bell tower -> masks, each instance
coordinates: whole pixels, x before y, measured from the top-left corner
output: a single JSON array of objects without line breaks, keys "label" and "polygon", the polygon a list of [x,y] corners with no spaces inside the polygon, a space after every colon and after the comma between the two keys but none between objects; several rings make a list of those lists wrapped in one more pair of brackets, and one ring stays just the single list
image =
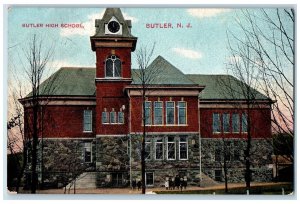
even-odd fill
[{"label": "bell tower", "polygon": [[123,79],[127,80],[131,78],[131,52],[135,50],[137,40],[138,39],[131,34],[131,20],[125,20],[120,9],[118,8],[107,8],[104,14],[102,19],[96,19],[95,23],[96,31],[95,35],[90,37],[91,45],[92,50],[96,52],[96,79],[107,79],[111,80],[116,79]]},{"label": "bell tower", "polygon": [[128,133],[128,121],[127,121],[129,110],[128,99],[124,91],[124,87],[132,83],[131,72],[131,54],[136,48],[137,37],[134,37],[131,33],[131,20],[125,20],[120,9],[118,8],[107,8],[102,19],[95,19],[96,34],[90,37],[91,46],[92,50],[96,52],[96,74],[95,78],[96,92],[96,135],[102,136],[109,135],[124,135]]}]

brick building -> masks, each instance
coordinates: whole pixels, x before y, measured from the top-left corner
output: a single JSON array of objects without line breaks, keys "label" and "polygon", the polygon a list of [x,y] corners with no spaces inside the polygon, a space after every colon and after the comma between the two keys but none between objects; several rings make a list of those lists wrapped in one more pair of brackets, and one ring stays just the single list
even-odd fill
[{"label": "brick building", "polygon": [[[177,175],[182,176],[191,185],[203,185],[207,182],[223,182],[222,160],[225,153],[228,164],[228,178],[231,183],[244,181],[245,162],[244,153],[247,136],[251,133],[251,165],[253,181],[269,181],[272,177],[271,157],[273,148],[269,142],[271,135],[271,100],[256,90],[250,89],[253,96],[251,100],[241,94],[232,95],[224,89],[223,83],[228,81],[237,93],[245,85],[230,75],[186,75],[160,55],[145,70],[158,70],[152,80],[147,85],[146,100],[142,101],[141,90],[140,70],[131,69],[131,52],[135,51],[137,40],[131,33],[131,21],[124,19],[120,9],[106,9],[103,18],[95,20],[96,34],[90,37],[91,47],[96,55],[96,68],[76,67],[65,67],[60,69],[42,84],[40,97],[41,107],[39,135],[41,139],[39,145],[39,157],[44,158],[39,161],[39,180],[45,182],[57,182],[57,186],[70,181],[69,177],[79,177],[84,176],[90,179],[85,185],[92,187],[115,186],[128,186],[131,180],[141,178],[140,156],[141,152],[141,135],[143,131],[143,101],[145,105],[146,141],[146,186],[161,186],[166,178],[172,179]],[[25,125],[25,135],[30,136],[30,126],[27,118],[31,117],[31,95],[19,100],[24,105]],[[54,85],[53,89],[47,89],[49,84]]]}]

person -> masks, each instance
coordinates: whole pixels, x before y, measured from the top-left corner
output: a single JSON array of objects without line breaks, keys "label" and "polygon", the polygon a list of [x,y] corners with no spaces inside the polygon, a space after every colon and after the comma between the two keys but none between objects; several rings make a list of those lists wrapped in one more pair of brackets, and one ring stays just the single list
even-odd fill
[{"label": "person", "polygon": [[182,191],[184,185],[183,181],[184,182],[183,178],[181,176],[180,178],[180,190]]},{"label": "person", "polygon": [[169,189],[172,190],[175,188],[174,185],[174,178],[171,178],[169,181]]},{"label": "person", "polygon": [[187,177],[185,175],[183,181],[184,179],[183,184],[183,186],[186,191],[187,183]]},{"label": "person", "polygon": [[169,180],[167,179],[166,178],[165,185],[166,190],[170,189],[169,188]]},{"label": "person", "polygon": [[141,184],[142,186],[140,179],[137,183],[138,191],[141,189]]},{"label": "person", "polygon": [[175,186],[178,190],[179,189],[180,183],[180,179],[178,175],[176,175],[175,180]]},{"label": "person", "polygon": [[135,190],[136,188],[136,180],[134,180],[136,179],[132,180],[132,189]]}]

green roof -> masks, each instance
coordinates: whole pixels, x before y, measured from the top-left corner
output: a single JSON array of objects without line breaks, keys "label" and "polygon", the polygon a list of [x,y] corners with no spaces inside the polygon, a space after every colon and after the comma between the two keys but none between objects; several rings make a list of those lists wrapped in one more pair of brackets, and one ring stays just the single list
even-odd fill
[{"label": "green roof", "polygon": [[[145,70],[149,73],[154,73],[152,80],[148,83],[155,85],[178,86],[182,85],[187,86],[194,86],[196,85],[205,86],[204,90],[200,93],[199,98],[205,100],[223,100],[234,99],[241,100],[246,99],[245,94],[243,94],[243,90],[247,89],[248,86],[232,76],[228,75],[214,75],[184,74],[162,57],[158,56]],[[41,84],[40,89],[41,95],[64,96],[95,96],[95,78],[96,70],[95,68],[75,67],[63,67],[56,72]],[[252,88],[249,89],[254,99],[268,100],[269,98]],[[141,71],[133,68],[132,73],[132,84],[140,84],[139,76]],[[31,97],[30,93],[27,97]],[[229,85],[231,89],[228,89]]]},{"label": "green roof", "polygon": [[[62,67],[41,84],[40,89],[40,95],[64,96],[95,96],[95,80],[96,68],[70,67]],[[31,96],[31,93],[26,96],[29,97]]]},{"label": "green roof", "polygon": [[243,100],[247,99],[247,88],[249,87],[249,92],[251,96],[250,97],[254,99],[264,100],[268,100],[269,98],[259,92],[258,91],[248,86],[244,83],[234,77],[230,75],[210,75],[190,74],[185,75],[191,80],[200,85],[204,85],[205,86],[204,90],[200,93],[199,98],[202,99],[213,100],[218,99],[216,100],[231,99]]},{"label": "green roof", "polygon": [[[169,62],[159,55],[145,70],[145,76],[150,76],[148,80],[147,79],[145,80],[147,84],[160,85],[197,85],[196,83],[191,80],[183,73]],[[133,69],[132,72],[133,84],[141,84],[141,73],[139,69]]]}]

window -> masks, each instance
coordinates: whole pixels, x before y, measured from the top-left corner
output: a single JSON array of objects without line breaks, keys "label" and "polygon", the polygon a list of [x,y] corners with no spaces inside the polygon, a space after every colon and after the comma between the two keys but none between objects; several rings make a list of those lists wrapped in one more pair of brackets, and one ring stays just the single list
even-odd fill
[{"label": "window", "polygon": [[186,136],[182,136],[180,137],[179,146],[179,159],[182,160],[187,160],[188,158],[188,147],[187,138]]},{"label": "window", "polygon": [[178,102],[178,124],[186,124],[186,102]]},{"label": "window", "polygon": [[156,140],[155,145],[155,159],[158,160],[162,160],[163,158],[163,140],[160,138]]},{"label": "window", "polygon": [[232,132],[235,133],[239,133],[240,131],[240,119],[239,114],[235,113],[233,114],[232,115]]},{"label": "window", "polygon": [[109,123],[108,112],[104,111],[103,113],[102,111],[102,124],[106,124]]},{"label": "window", "polygon": [[157,125],[161,125],[163,120],[162,119],[163,114],[162,111],[163,113],[162,106],[162,102],[154,102],[154,124]]},{"label": "window", "polygon": [[231,146],[231,142],[229,141],[225,141],[224,143],[224,147],[223,147],[225,155],[224,153],[224,156],[226,161],[231,161],[232,157],[231,155],[231,151],[232,147]]},{"label": "window", "polygon": [[124,124],[124,113],[122,112],[118,112],[118,123],[120,124]]},{"label": "window", "polygon": [[152,172],[147,172],[145,173],[146,175],[145,174],[146,180],[146,186],[153,186],[154,184],[154,173]]},{"label": "window", "polygon": [[92,110],[84,110],[84,124],[83,131],[86,132],[92,132]]},{"label": "window", "polygon": [[113,109],[111,113],[110,111],[110,122],[111,124],[115,124],[116,122],[116,113]]},{"label": "window", "polygon": [[242,115],[242,132],[248,132],[248,125],[247,116],[244,112]]},{"label": "window", "polygon": [[91,146],[92,144],[91,142],[87,142],[85,143],[84,144],[84,162],[88,163],[92,162],[92,150]]},{"label": "window", "polygon": [[215,146],[215,161],[216,161],[220,162],[222,158],[221,155],[222,151],[221,153],[221,148],[219,146]]},{"label": "window", "polygon": [[145,142],[145,160],[150,160],[151,158],[151,140],[150,139],[146,139]]},{"label": "window", "polygon": [[167,146],[167,159],[170,160],[175,160],[176,150],[175,141],[174,137],[168,137]]},{"label": "window", "polygon": [[234,141],[234,153],[233,157],[235,158],[232,158],[236,161],[239,161],[240,159],[240,147],[238,141]]},{"label": "window", "polygon": [[144,103],[145,107],[145,124],[147,125],[151,125],[151,102],[148,102],[148,101]]},{"label": "window", "polygon": [[166,124],[173,124],[175,123],[174,116],[175,109],[174,105],[175,106],[174,102],[166,102]]},{"label": "window", "polygon": [[114,55],[110,56],[110,57],[106,59],[105,66],[105,73],[106,77],[121,77],[121,62],[119,58],[118,58]]},{"label": "window", "polygon": [[216,113],[213,113],[213,132],[216,133],[220,133],[221,129],[220,127],[221,125],[220,118],[220,114]]},{"label": "window", "polygon": [[225,133],[229,133],[230,131],[230,115],[228,113],[224,113],[223,116],[223,132]]},{"label": "window", "polygon": [[222,179],[222,170],[215,170],[215,179],[216,181],[220,181],[221,183]]}]

